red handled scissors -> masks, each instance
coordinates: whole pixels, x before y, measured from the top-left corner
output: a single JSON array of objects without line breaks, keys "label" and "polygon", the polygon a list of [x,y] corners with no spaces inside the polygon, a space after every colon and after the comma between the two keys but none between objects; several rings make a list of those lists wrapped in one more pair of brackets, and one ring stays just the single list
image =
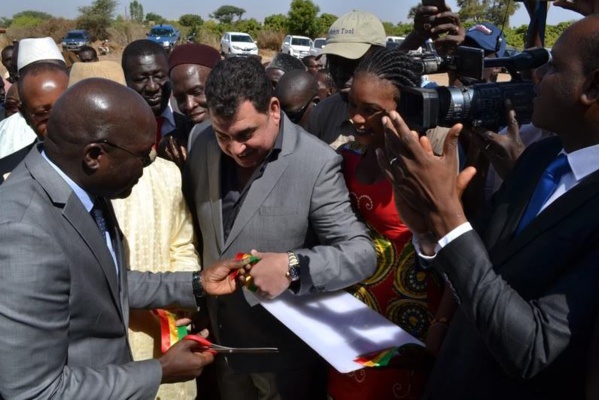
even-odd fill
[{"label": "red handled scissors", "polygon": [[214,344],[205,338],[199,335],[190,334],[183,337],[183,340],[191,340],[196,342],[201,345],[204,350],[213,354],[222,353],[278,353],[278,348],[268,347],[239,348],[230,347]]}]

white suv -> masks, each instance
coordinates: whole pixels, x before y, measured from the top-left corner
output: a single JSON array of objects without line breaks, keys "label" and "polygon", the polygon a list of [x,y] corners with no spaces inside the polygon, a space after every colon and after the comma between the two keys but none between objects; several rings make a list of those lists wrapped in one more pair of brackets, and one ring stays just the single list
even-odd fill
[{"label": "white suv", "polygon": [[313,44],[310,49],[310,54],[314,56],[317,56],[322,53],[322,51],[326,45],[326,38],[318,38],[314,39]]},{"label": "white suv", "polygon": [[306,56],[310,55],[310,49],[313,43],[309,37],[289,35],[287,35],[284,40],[281,46],[281,52],[285,53],[298,58],[302,58]]},{"label": "white suv", "polygon": [[258,55],[258,48],[255,42],[249,34],[238,32],[225,32],[221,40],[220,50],[223,55],[233,54],[234,55]]}]

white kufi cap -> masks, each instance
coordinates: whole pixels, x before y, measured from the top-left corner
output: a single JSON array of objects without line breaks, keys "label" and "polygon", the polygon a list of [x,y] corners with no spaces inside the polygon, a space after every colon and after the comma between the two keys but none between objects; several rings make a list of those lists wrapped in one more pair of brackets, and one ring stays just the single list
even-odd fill
[{"label": "white kufi cap", "polygon": [[54,40],[50,37],[43,38],[30,38],[19,40],[18,50],[17,67],[20,70],[28,65],[38,61],[47,60],[59,60],[65,62],[64,58]]}]

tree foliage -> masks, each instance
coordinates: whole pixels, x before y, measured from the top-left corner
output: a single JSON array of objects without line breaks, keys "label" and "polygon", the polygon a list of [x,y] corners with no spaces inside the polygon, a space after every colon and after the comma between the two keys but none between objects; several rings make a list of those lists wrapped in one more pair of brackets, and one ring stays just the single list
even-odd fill
[{"label": "tree foliage", "polygon": [[249,19],[245,19],[237,21],[235,25],[235,29],[249,34],[254,38],[256,38],[262,28],[262,24],[254,18]]},{"label": "tree foliage", "polygon": [[320,25],[317,16],[320,10],[320,8],[310,0],[292,0],[287,17],[287,33],[297,35],[303,35],[311,37],[314,37],[320,33]]},{"label": "tree foliage", "polygon": [[[318,17],[318,21],[319,29],[318,36],[326,36],[330,27],[338,18],[336,15],[331,14],[327,13],[323,13]],[[317,36],[316,34],[315,37]]]},{"label": "tree foliage", "polygon": [[192,28],[201,26],[204,22],[201,16],[196,14],[185,14],[179,17],[179,24],[183,26]]},{"label": "tree foliage", "polygon": [[117,4],[117,0],[94,0],[90,6],[79,7],[79,11],[80,15],[77,22],[80,27],[88,30],[93,39],[100,38],[107,38],[108,36],[107,28],[110,26]]},{"label": "tree foliage", "polygon": [[228,24],[232,23],[235,16],[239,21],[245,12],[245,9],[230,5],[224,5],[215,10],[211,15],[210,13],[210,18],[215,19],[222,23]]},{"label": "tree foliage", "polygon": [[148,12],[150,13],[147,13],[145,18],[145,22],[152,24],[162,24],[167,22],[166,18],[158,14],[152,12]]},{"label": "tree foliage", "polygon": [[509,27],[509,18],[519,9],[520,5],[519,3],[513,1],[493,0],[457,0],[461,22],[468,22],[475,23],[484,21],[488,21],[499,27],[505,26]]},{"label": "tree foliage", "polygon": [[10,26],[17,28],[32,28],[37,26],[53,18],[53,16],[47,13],[38,11],[30,10],[25,10],[27,11],[20,12],[14,15],[10,21]]},{"label": "tree foliage", "polygon": [[137,0],[133,0],[135,1],[130,2],[129,9],[130,7],[130,14],[131,20],[140,23],[142,23],[144,19],[144,14],[143,5],[139,2]]},{"label": "tree foliage", "polygon": [[265,17],[264,22],[264,28],[274,31],[287,32],[287,16],[280,14],[274,14],[269,16]]}]

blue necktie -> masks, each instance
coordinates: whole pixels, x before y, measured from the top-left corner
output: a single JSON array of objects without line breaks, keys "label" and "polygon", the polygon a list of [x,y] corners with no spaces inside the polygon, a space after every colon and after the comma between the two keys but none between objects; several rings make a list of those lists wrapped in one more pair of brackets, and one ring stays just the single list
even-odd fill
[{"label": "blue necktie", "polygon": [[523,216],[520,221],[517,231],[519,233],[535,218],[545,203],[555,191],[562,176],[571,171],[566,154],[560,154],[556,159],[552,161],[544,172],[540,179]]}]

